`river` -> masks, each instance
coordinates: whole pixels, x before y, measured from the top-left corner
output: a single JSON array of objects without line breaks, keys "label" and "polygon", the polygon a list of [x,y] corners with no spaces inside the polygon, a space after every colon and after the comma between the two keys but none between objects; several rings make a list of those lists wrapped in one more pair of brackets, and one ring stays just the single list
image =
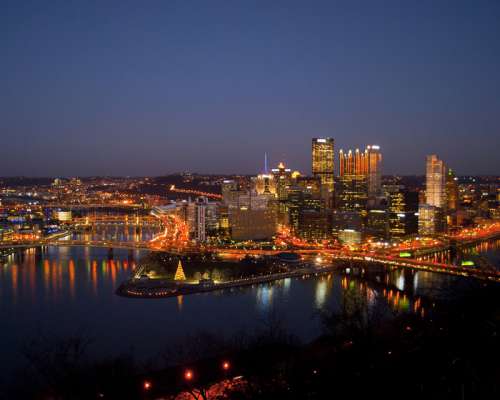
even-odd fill
[{"label": "river", "polygon": [[[432,295],[433,289],[454,286],[461,278],[424,272],[393,271],[377,282],[354,280],[336,272],[319,278],[287,279],[273,283],[217,292],[205,293],[175,298],[153,299],[131,299],[115,295],[116,286],[128,278],[145,252],[138,251],[114,250],[111,255],[106,248],[62,247],[48,247],[45,251],[29,249],[10,256],[0,265],[0,316],[2,331],[0,346],[3,371],[23,365],[22,347],[30,340],[42,335],[64,337],[76,335],[93,339],[92,352],[100,357],[116,355],[125,352],[132,352],[141,359],[155,358],[165,347],[174,345],[199,332],[207,332],[226,337],[242,332],[251,333],[263,327],[271,315],[281,321],[284,328],[304,341],[312,340],[322,332],[318,313],[323,307],[336,308],[341,302],[346,289],[355,285],[366,298],[368,306],[378,297],[383,298],[389,309],[415,312],[424,315],[428,312],[418,298]],[[156,232],[146,229],[138,231],[132,228],[119,226],[83,234],[97,236],[116,237],[120,240],[142,240],[151,236]],[[498,251],[489,248],[491,255],[498,258]]]}]

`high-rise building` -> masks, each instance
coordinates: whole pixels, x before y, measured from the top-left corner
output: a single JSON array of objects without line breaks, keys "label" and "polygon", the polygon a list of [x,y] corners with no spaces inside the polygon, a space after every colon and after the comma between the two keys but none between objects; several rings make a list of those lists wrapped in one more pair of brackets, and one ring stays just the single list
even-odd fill
[{"label": "high-rise building", "polygon": [[331,238],[332,234],[331,219],[332,221],[332,211],[324,208],[318,209],[306,208],[299,211],[297,235],[303,239],[310,241],[318,241]]},{"label": "high-rise building", "polygon": [[437,207],[444,208],[446,205],[445,187],[446,175],[446,169],[443,161],[438,158],[437,155],[428,155],[426,162],[426,204]]},{"label": "high-rise building", "polygon": [[252,178],[254,188],[257,194],[266,194],[270,195],[277,196],[276,182],[273,175],[269,174],[260,174],[256,177]]},{"label": "high-rise building", "polygon": [[284,163],[281,161],[277,167],[271,170],[273,175],[276,192],[277,201],[276,202],[277,220],[278,224],[283,225],[287,225],[289,221],[288,222],[287,202],[289,189],[293,183],[292,173],[290,169],[285,167]]},{"label": "high-rise building", "polygon": [[232,210],[230,215],[231,231],[231,238],[234,240],[270,240],[276,232],[276,216],[273,208],[261,209],[256,209],[254,210],[243,206]]},{"label": "high-rise building", "polygon": [[368,145],[365,151],[366,163],[367,166],[366,169],[368,185],[368,197],[373,198],[381,195],[381,173],[382,155],[380,151],[380,147],[376,145]]},{"label": "high-rise building", "polygon": [[312,172],[313,176],[319,178],[322,186],[322,196],[327,206],[332,207],[333,205],[334,179],[334,138],[312,138]]},{"label": "high-rise building", "polygon": [[444,220],[444,214],[442,208],[433,206],[428,204],[419,204],[418,229],[419,235],[432,235],[444,231],[445,227]]},{"label": "high-rise building", "polygon": [[446,197],[446,222],[448,227],[456,227],[458,222],[457,215],[458,208],[459,202],[459,195],[458,180],[454,173],[452,169],[448,169],[446,176],[446,185],[445,189]]},{"label": "high-rise building", "polygon": [[[325,217],[322,213],[324,209],[323,203],[320,197],[313,191],[306,187],[296,185],[290,187],[287,202],[288,219],[290,228],[295,235],[305,237],[309,235],[318,238],[318,234],[312,232],[312,230],[318,231],[311,226],[317,225],[317,220]],[[328,231],[329,229],[325,226],[324,228]]]},{"label": "high-rise building", "polygon": [[269,173],[267,169],[267,155],[266,153],[263,173],[252,179],[253,186],[249,188],[245,188],[230,181],[224,181],[222,189],[224,206],[221,210],[224,214],[220,214],[220,221],[224,223],[223,227],[230,235],[233,240],[264,240],[271,239],[276,231],[277,215],[276,211],[277,199],[277,187],[274,175]]},{"label": "high-rise building", "polygon": [[349,151],[345,153],[341,149],[339,153],[340,168],[339,166],[340,175],[337,183],[336,198],[336,203],[337,207],[340,211],[351,212],[363,212],[366,208],[368,191],[367,182],[367,153],[361,153],[357,148],[355,152]]},{"label": "high-rise building", "polygon": [[345,153],[341,149],[339,156],[339,176],[352,176],[365,177],[367,186],[367,194],[369,198],[374,198],[381,195],[381,169],[382,157],[379,146],[375,145],[368,145],[363,153],[358,148],[353,153],[351,149]]},{"label": "high-rise building", "polygon": [[277,168],[272,169],[272,174],[274,178],[274,183],[278,200],[286,200],[288,195],[287,191],[292,182],[291,170],[288,168],[286,168],[283,162],[280,162]]},{"label": "high-rise building", "polygon": [[442,232],[446,229],[445,210],[447,206],[446,201],[446,169],[443,161],[438,158],[437,155],[428,155],[426,161],[426,182],[425,203],[419,205],[419,234],[424,235],[431,235],[437,233]]},{"label": "high-rise building", "polygon": [[406,190],[404,187],[396,186],[386,187],[385,194],[388,202],[389,220],[389,229],[391,237],[398,237],[418,233],[418,192]]},{"label": "high-rise building", "polygon": [[369,234],[374,236],[378,238],[384,239],[388,238],[390,225],[389,224],[389,212],[384,209],[372,209],[367,212],[365,227],[365,231]]}]

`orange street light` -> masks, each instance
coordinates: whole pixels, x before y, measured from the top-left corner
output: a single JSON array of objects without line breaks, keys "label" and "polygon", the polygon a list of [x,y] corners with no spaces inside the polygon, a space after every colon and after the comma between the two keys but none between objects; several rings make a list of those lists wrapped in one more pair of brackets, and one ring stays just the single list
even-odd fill
[{"label": "orange street light", "polygon": [[189,381],[193,379],[194,374],[193,374],[192,370],[189,369],[185,371],[184,376],[185,380]]},{"label": "orange street light", "polygon": [[144,381],[143,386],[144,390],[150,390],[152,386],[151,382],[149,381]]},{"label": "orange street light", "polygon": [[222,364],[222,368],[224,371],[228,371],[230,368],[230,363],[228,361],[224,361]]}]

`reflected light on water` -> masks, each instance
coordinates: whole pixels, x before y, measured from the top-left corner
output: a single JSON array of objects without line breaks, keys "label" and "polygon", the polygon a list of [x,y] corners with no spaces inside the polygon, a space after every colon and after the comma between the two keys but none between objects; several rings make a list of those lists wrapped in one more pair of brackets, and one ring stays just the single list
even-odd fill
[{"label": "reflected light on water", "polygon": [[291,278],[285,278],[283,281],[283,291],[285,295],[287,295],[290,289],[291,285]]},{"label": "reflected light on water", "polygon": [[417,292],[419,287],[419,276],[420,272],[418,271],[416,271],[414,275],[413,286],[414,292]]},{"label": "reflected light on water", "polygon": [[[129,276],[129,268],[135,268],[135,261],[131,260],[110,259],[106,260],[87,260],[82,263],[80,259],[60,257],[52,259],[52,255],[47,258],[38,259],[28,253],[25,257],[0,269],[0,296],[13,299],[17,296],[30,294],[29,298],[34,300],[37,294],[48,298],[49,296],[54,299],[63,298],[67,293],[72,300],[83,287],[89,287],[94,296],[98,294],[98,288],[99,280],[107,281],[114,292],[114,290],[120,282]],[[84,280],[89,284],[83,284]],[[98,267],[100,261],[101,268]]]},{"label": "reflected light on water", "polygon": [[404,291],[405,287],[405,280],[404,273],[401,269],[401,271],[399,271],[399,275],[396,281],[396,285],[399,290]]},{"label": "reflected light on water", "polygon": [[315,303],[317,308],[322,308],[325,302],[327,293],[327,284],[328,284],[326,280],[318,280],[316,285],[315,294]]},{"label": "reflected light on water", "polygon": [[257,303],[258,307],[262,310],[268,310],[272,304],[273,288],[273,287],[266,284],[262,285],[257,286],[256,295]]}]

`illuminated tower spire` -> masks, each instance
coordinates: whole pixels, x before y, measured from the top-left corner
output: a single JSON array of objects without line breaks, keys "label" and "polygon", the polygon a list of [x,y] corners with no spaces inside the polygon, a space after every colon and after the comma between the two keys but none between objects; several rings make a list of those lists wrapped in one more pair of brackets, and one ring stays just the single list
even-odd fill
[{"label": "illuminated tower spire", "polygon": [[268,167],[267,152],[265,152],[264,157],[264,174],[268,175]]}]

